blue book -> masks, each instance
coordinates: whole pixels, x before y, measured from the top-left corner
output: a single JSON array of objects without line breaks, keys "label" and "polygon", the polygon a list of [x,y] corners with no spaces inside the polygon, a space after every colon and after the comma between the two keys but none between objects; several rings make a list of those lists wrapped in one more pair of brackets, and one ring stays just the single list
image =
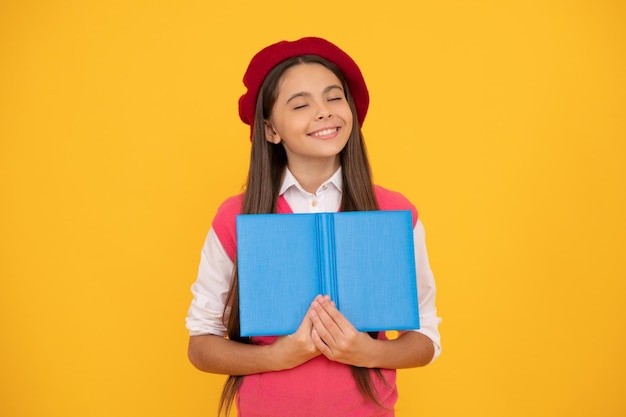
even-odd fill
[{"label": "blue book", "polygon": [[419,319],[411,211],[362,211],[304,214],[258,214],[237,216],[237,249],[239,285],[240,329],[242,336],[263,336],[291,334],[296,331],[316,295],[329,295],[343,315],[360,331],[406,330],[419,328]]}]

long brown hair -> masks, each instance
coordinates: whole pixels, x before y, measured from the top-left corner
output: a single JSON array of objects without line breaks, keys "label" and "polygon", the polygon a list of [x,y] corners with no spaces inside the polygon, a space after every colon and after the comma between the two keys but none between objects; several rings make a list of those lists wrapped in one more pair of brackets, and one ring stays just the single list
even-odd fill
[{"label": "long brown hair", "polygon": [[[266,140],[264,122],[269,118],[278,94],[278,84],[283,73],[288,69],[298,64],[313,63],[320,64],[332,71],[340,79],[353,116],[353,127],[346,145],[340,153],[343,181],[341,207],[341,211],[371,211],[379,209],[373,189],[371,170],[362,133],[359,127],[355,105],[344,77],[335,64],[315,55],[304,55],[285,60],[272,69],[265,78],[258,95],[256,105],[254,123],[252,127],[252,144],[248,176],[241,210],[242,214],[254,214],[275,213],[282,176],[287,165],[287,156],[282,144],[272,144]],[[244,343],[251,343],[250,339],[241,337],[239,323],[238,282],[237,269],[235,265],[231,286],[224,311],[223,318],[230,339]],[[367,398],[382,406],[372,385],[370,369],[352,366],[352,372],[359,390]],[[233,400],[245,376],[228,376],[220,400],[218,413],[229,414]],[[382,374],[378,368],[374,371],[382,380]],[[375,339],[378,333],[369,333]]]}]

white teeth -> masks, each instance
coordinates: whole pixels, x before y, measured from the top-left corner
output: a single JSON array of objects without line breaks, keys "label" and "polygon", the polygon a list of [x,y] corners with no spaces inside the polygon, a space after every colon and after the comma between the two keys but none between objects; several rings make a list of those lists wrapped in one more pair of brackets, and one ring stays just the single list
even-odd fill
[{"label": "white teeth", "polygon": [[336,132],[337,130],[337,128],[334,128],[330,129],[325,129],[321,131],[313,133],[313,136],[324,136],[332,134]]}]

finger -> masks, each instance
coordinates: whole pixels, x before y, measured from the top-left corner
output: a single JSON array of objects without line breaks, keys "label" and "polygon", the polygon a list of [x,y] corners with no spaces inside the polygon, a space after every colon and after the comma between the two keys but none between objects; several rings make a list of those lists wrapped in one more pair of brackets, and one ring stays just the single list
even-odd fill
[{"label": "finger", "polygon": [[[320,302],[314,301],[312,305],[312,310],[316,314],[312,316],[318,321],[314,321],[314,325],[319,321],[326,331],[334,338],[340,336],[342,332],[338,324],[334,319],[332,315],[332,309],[336,309],[330,305],[330,301],[324,299]],[[324,337],[323,332],[320,336]]]},{"label": "finger", "polygon": [[354,330],[353,326],[337,308],[334,302],[328,298],[324,297],[317,307],[315,304],[314,307],[318,313],[322,318],[322,320],[326,326],[331,331],[336,330],[337,332],[346,333]]},{"label": "finger", "polygon": [[332,350],[324,341],[320,336],[316,329],[311,330],[311,337],[314,344],[318,351],[319,351],[324,355],[329,358],[333,357],[332,356]]},{"label": "finger", "polygon": [[314,301],[311,308],[310,313],[310,319],[312,323],[313,329],[321,340],[327,345],[333,344],[335,338],[327,326],[336,326],[332,320],[325,312],[316,301]]},{"label": "finger", "polygon": [[312,307],[310,306],[302,320],[297,330],[296,329],[296,333],[310,334],[310,333],[313,328],[313,323],[311,317],[311,315]]}]

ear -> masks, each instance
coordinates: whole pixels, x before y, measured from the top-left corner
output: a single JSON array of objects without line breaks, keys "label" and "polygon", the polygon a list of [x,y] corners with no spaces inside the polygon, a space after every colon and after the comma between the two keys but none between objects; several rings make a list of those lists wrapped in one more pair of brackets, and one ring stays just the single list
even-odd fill
[{"label": "ear", "polygon": [[277,144],[281,142],[281,138],[280,136],[273,127],[271,123],[267,120],[265,120],[264,123],[265,131],[265,135],[266,141],[271,142],[269,143]]}]

